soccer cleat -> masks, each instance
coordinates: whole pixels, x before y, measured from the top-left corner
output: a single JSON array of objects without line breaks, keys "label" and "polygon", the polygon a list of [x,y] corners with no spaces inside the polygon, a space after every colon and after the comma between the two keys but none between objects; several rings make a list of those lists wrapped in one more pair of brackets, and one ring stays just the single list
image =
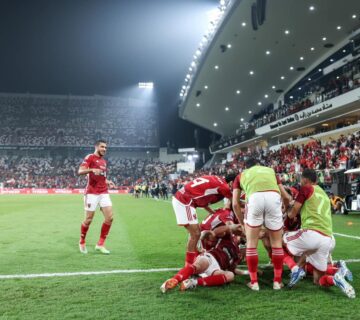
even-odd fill
[{"label": "soccer cleat", "polygon": [[173,278],[167,280],[161,285],[160,289],[162,293],[165,293],[170,290],[175,288],[178,284],[178,280],[177,280]]},{"label": "soccer cleat", "polygon": [[79,242],[79,247],[80,253],[85,254],[87,254],[88,253],[85,243],[84,244],[80,244]]},{"label": "soccer cleat", "polygon": [[99,251],[103,254],[110,254],[110,251],[105,248],[104,246],[96,245],[95,247],[95,251]]},{"label": "soccer cleat", "polygon": [[341,289],[345,295],[349,298],[355,298],[356,296],[354,288],[347,282],[341,272],[337,272],[334,276],[333,280],[334,280],[335,285]]},{"label": "soccer cleat", "polygon": [[190,278],[190,279],[185,280],[181,282],[180,287],[180,291],[185,291],[189,289],[193,289],[196,288],[197,284],[197,280],[195,279]]},{"label": "soccer cleat", "polygon": [[252,284],[250,281],[247,285],[248,287],[249,288],[254,291],[259,291],[259,286],[258,282]]},{"label": "soccer cleat", "polygon": [[273,282],[273,289],[275,290],[279,290],[283,288],[284,286],[285,285],[281,282]]},{"label": "soccer cleat", "polygon": [[288,288],[291,288],[296,284],[302,279],[304,278],[306,274],[303,268],[298,268],[298,270],[293,272],[291,272],[291,278],[289,283],[288,284]]},{"label": "soccer cleat", "polygon": [[339,260],[337,263],[337,265],[340,269],[340,271],[343,277],[348,281],[352,282],[353,280],[353,275],[352,273],[348,268],[345,261],[343,260]]}]

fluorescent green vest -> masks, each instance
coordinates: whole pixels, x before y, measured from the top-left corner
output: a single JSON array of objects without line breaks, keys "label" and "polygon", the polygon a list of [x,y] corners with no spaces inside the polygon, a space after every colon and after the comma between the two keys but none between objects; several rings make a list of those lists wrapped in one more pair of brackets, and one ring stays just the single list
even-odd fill
[{"label": "fluorescent green vest", "polygon": [[255,192],[272,191],[280,192],[277,182],[274,170],[272,168],[256,165],[242,172],[240,178],[240,184],[246,195],[246,200]]},{"label": "fluorescent green vest", "polygon": [[302,229],[311,229],[319,231],[325,234],[325,235],[332,236],[332,223],[331,210],[330,199],[321,187],[314,185],[314,191],[310,198],[305,201],[301,209],[301,221]]}]

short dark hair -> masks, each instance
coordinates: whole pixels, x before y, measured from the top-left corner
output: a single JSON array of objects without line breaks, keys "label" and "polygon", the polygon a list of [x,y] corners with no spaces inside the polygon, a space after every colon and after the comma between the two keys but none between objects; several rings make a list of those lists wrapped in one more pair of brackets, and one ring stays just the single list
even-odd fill
[{"label": "short dark hair", "polygon": [[245,166],[247,169],[252,167],[258,164],[258,160],[254,158],[251,157],[249,158],[245,161]]},{"label": "short dark hair", "polygon": [[100,139],[96,141],[95,146],[98,146],[103,143],[106,144],[108,143],[103,139]]},{"label": "short dark hair", "polygon": [[304,170],[302,174],[302,178],[304,178],[309,179],[312,183],[316,183],[317,179],[317,174],[315,170],[311,169],[308,169],[308,168]]},{"label": "short dark hair", "polygon": [[225,177],[225,181],[228,183],[235,180],[236,176],[237,176],[237,174],[233,172],[226,174]]}]

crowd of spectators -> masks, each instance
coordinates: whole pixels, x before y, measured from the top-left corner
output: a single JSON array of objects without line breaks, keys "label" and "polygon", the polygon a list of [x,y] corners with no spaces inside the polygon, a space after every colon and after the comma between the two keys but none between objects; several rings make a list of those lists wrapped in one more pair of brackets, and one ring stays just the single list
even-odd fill
[{"label": "crowd of spectators", "polygon": [[158,131],[157,108],[150,103],[147,104],[137,100],[105,97],[42,96],[26,94],[20,95],[0,94],[0,109],[1,113],[0,124],[0,145],[25,146],[69,146],[73,147],[80,146],[92,146],[96,139],[101,138],[106,139],[112,147],[158,147]]},{"label": "crowd of spectators", "polygon": [[270,104],[265,108],[259,112],[253,115],[249,122],[242,124],[242,128],[238,129],[235,135],[223,137],[215,143],[212,147],[213,150],[217,150],[249,139],[255,136],[255,129],[275,121],[304,110],[312,106],[323,102],[357,88],[360,87],[360,57],[344,66],[341,71],[340,75],[336,75],[338,71],[334,72],[330,78],[328,77],[321,78],[317,81],[312,82],[306,87],[302,88],[303,95],[298,97],[297,99],[290,99],[291,102],[285,103],[277,109],[274,109],[274,105]]}]

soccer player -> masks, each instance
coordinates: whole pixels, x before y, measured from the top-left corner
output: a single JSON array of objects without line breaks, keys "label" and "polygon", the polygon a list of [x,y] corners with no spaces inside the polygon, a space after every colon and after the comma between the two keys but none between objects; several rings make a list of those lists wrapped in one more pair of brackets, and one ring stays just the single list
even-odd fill
[{"label": "soccer player", "polygon": [[213,212],[209,207],[210,204],[217,203],[225,198],[232,199],[232,193],[228,184],[232,182],[235,177],[232,175],[228,175],[225,180],[217,176],[204,176],[197,178],[186,184],[178,191],[177,191],[172,200],[173,208],[176,216],[177,224],[186,228],[189,233],[185,263],[192,264],[197,256],[197,244],[200,238],[200,229],[197,217],[196,210],[198,207],[203,208],[212,214]]},{"label": "soccer player", "polygon": [[[345,279],[349,271],[345,265],[340,265],[340,270],[333,275],[327,275],[329,256],[335,246],[335,240],[333,236],[332,225],[331,206],[329,198],[322,188],[317,185],[317,175],[315,170],[309,169],[305,169],[302,174],[301,183],[301,187],[297,196],[293,207],[288,215],[291,220],[300,213],[301,219],[301,229],[294,232],[288,232],[284,234],[284,241],[290,254],[296,257],[302,257],[306,256],[306,261],[313,266],[313,275],[314,283],[321,286],[337,286],[350,298],[355,298],[355,292],[353,288]],[[291,279],[288,286],[292,287],[305,276],[305,270],[294,262],[290,264],[291,274]],[[288,265],[291,260],[287,255]]]},{"label": "soccer player", "polygon": [[[183,268],[173,277],[164,282],[160,288],[163,293],[175,288],[180,282],[180,290],[183,291],[194,288],[197,286],[218,286],[234,281],[234,273],[239,274],[236,268],[240,261],[240,251],[238,245],[238,238],[232,234],[242,233],[240,224],[237,225],[229,225],[219,227],[212,231],[219,240],[216,246],[210,250],[199,255],[193,264],[188,264]],[[200,278],[196,279],[189,278],[193,275],[200,275]]]},{"label": "soccer player", "polygon": [[81,164],[77,174],[82,175],[87,175],[87,185],[85,191],[84,201],[85,209],[85,218],[81,225],[81,230],[79,246],[80,252],[84,254],[88,252],[86,247],[85,240],[87,232],[95,214],[98,204],[104,216],[104,221],[101,230],[100,238],[94,249],[104,254],[108,254],[111,252],[105,248],[104,243],[111,227],[113,220],[112,204],[108,192],[108,187],[115,188],[114,182],[107,180],[107,162],[103,157],[105,156],[107,149],[107,143],[103,140],[98,140],[95,145],[95,150],[93,154],[87,155]]},{"label": "soccer player", "polygon": [[[283,259],[284,255],[282,244],[282,232],[283,222],[281,197],[286,207],[289,203],[290,197],[286,192],[279,179],[277,178],[273,169],[259,165],[256,159],[250,158],[245,163],[246,169],[238,175],[233,184],[233,208],[241,223],[245,223],[246,236],[247,240],[246,259],[251,281],[248,285],[249,288],[255,291],[259,290],[257,274],[258,262],[258,254],[257,249],[260,231],[263,224],[269,232],[273,265],[274,269],[273,289],[278,290],[283,287],[282,280]],[[241,210],[240,197],[242,189],[246,195],[246,201],[245,220]]]}]

